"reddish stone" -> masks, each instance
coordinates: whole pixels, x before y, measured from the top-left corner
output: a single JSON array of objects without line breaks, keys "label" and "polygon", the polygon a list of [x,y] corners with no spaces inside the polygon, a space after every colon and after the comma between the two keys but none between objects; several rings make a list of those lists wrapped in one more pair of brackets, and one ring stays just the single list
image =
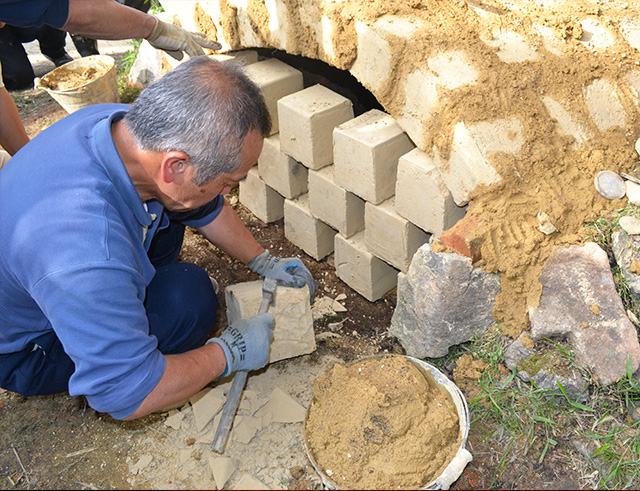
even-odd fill
[{"label": "reddish stone", "polygon": [[467,257],[471,258],[474,263],[478,261],[481,257],[480,248],[480,241],[473,237],[475,231],[477,227],[477,223],[473,217],[468,216],[457,222],[452,228],[444,232],[439,239],[440,243],[449,249]]}]

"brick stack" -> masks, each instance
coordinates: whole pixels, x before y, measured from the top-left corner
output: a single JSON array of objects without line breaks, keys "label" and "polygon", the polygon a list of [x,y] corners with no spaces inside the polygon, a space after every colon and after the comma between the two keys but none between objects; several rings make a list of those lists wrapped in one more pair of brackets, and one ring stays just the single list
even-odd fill
[{"label": "brick stack", "polygon": [[247,73],[261,88],[278,132],[267,138],[257,166],[240,185],[240,201],[266,224],[284,218],[285,237],[318,261],[334,252],[337,276],[370,301],[375,301],[397,285],[398,271],[407,272],[413,253],[434,234],[439,235],[464,215],[464,209],[456,205],[435,162],[415,147],[409,138],[392,117],[380,110],[371,110],[355,118],[350,100],[320,85],[302,88],[302,73],[274,59],[248,65]]}]

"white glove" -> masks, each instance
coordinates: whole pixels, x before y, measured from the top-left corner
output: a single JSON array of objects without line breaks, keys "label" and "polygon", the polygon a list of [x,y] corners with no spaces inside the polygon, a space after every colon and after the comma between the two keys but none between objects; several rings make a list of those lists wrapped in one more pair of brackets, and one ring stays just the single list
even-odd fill
[{"label": "white glove", "polygon": [[183,59],[183,51],[187,53],[191,57],[205,54],[203,48],[217,50],[221,49],[221,44],[210,40],[201,34],[189,32],[172,24],[156,19],[156,24],[150,35],[145,39],[153,46],[158,49],[162,49],[177,60]]}]

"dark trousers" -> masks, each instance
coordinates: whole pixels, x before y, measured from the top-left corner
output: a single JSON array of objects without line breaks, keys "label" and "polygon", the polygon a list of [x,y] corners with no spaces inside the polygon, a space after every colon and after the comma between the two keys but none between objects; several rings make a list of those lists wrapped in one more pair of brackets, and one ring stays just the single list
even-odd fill
[{"label": "dark trousers", "polygon": [[[205,271],[196,265],[176,262],[183,240],[184,226],[173,221],[170,226],[157,234],[151,245],[149,256],[156,269],[156,274],[147,289],[144,305],[149,322],[149,332],[157,337],[159,350],[165,354],[177,354],[202,346],[213,330],[218,302],[208,275]],[[56,334],[52,331],[33,340],[24,350],[15,353],[0,355],[0,387],[26,396],[54,394],[68,391],[68,382],[75,369],[73,362],[67,355]]]},{"label": "dark trousers", "polygon": [[2,73],[5,85],[8,90],[18,90],[31,88],[35,77],[33,68],[22,44],[38,39],[41,53],[52,59],[57,59],[65,55],[65,32],[46,26],[34,28],[20,28],[7,25],[0,29],[0,61],[2,65]]}]

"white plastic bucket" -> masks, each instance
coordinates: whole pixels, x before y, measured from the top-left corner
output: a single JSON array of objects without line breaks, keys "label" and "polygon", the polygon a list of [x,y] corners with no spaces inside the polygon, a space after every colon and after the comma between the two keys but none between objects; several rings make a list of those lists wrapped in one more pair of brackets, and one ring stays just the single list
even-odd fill
[{"label": "white plastic bucket", "polygon": [[[463,394],[456,385],[434,366],[422,360],[408,356],[397,355],[390,356],[402,356],[413,363],[422,370],[432,375],[435,381],[449,392],[457,410],[461,437],[460,445],[457,452],[445,469],[437,478],[418,489],[433,490],[443,489],[447,490],[460,476],[468,463],[472,461],[472,455],[465,447],[467,441],[470,425],[470,418],[467,404]],[[308,458],[313,467],[321,478],[323,485],[326,489],[340,489],[337,484],[328,477],[324,471],[316,462],[314,457],[310,451],[307,439],[305,423],[304,445]],[[367,359],[387,357],[391,355],[375,355],[357,360],[358,362]]]},{"label": "white plastic bucket", "polygon": [[[93,104],[118,102],[118,94],[116,76],[115,61],[112,57],[105,55],[94,55],[74,60],[53,70],[41,78],[36,80],[36,87],[46,90],[51,96],[57,102],[69,113]],[[57,82],[67,76],[78,75],[77,84],[68,84],[63,88],[57,87]],[[83,77],[79,74],[87,74],[95,69],[91,76]]]}]

